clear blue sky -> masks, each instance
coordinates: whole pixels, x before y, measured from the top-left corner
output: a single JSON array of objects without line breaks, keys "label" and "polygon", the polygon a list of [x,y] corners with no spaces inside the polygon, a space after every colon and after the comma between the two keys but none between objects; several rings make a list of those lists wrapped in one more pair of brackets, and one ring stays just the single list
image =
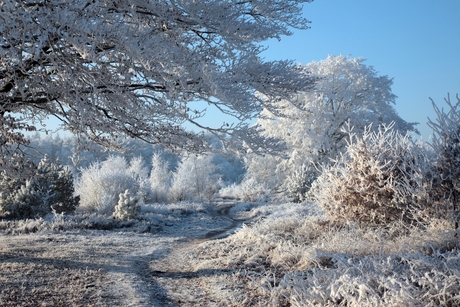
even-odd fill
[{"label": "clear blue sky", "polygon": [[352,57],[361,57],[367,59],[366,64],[372,66],[381,75],[386,75],[393,79],[393,93],[398,96],[395,107],[401,117],[407,121],[421,123],[418,127],[425,141],[431,133],[431,129],[426,126],[427,118],[436,119],[429,97],[433,98],[440,107],[445,105],[443,99],[448,92],[455,98],[455,94],[460,92],[460,0],[388,0],[384,1],[370,0],[316,0],[304,5],[304,17],[311,21],[311,28],[305,31],[295,31],[293,36],[285,37],[279,42],[275,40],[267,42],[269,49],[263,54],[266,60],[292,59],[304,64],[324,59],[329,55],[348,55]]}]

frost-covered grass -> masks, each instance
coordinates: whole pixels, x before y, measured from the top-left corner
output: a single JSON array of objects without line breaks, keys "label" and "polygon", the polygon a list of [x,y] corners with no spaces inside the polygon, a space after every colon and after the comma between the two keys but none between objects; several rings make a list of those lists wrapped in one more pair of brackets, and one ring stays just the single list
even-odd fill
[{"label": "frost-covered grass", "polygon": [[245,226],[228,238],[201,245],[192,256],[195,270],[217,269],[224,267],[235,270],[233,284],[235,288],[246,284],[246,303],[241,306],[250,306],[256,301],[263,301],[270,306],[458,306],[460,302],[460,247],[459,234],[449,229],[449,222],[434,220],[428,224],[415,227],[396,222],[384,227],[364,227],[357,224],[339,224],[328,221],[312,204],[284,204],[286,205],[256,207],[253,212],[263,212],[269,215],[250,226]]}]

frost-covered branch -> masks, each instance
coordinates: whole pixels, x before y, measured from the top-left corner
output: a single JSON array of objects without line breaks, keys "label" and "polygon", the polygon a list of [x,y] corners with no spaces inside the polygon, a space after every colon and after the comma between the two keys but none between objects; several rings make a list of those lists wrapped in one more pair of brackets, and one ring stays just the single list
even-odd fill
[{"label": "frost-covered branch", "polygon": [[[291,34],[290,28],[307,29],[308,22],[301,16],[301,4],[311,0],[279,1],[275,0],[238,2],[230,0],[196,1],[181,0],[173,1],[93,1],[79,0],[70,2],[61,0],[27,1],[8,0],[0,3],[0,118],[11,112],[21,114],[24,121],[53,115],[62,120],[64,126],[74,133],[82,134],[100,143],[109,145],[122,134],[170,147],[202,152],[204,145],[198,136],[187,131],[182,125],[203,113],[191,107],[190,102],[204,101],[224,109],[235,118],[245,120],[254,116],[264,108],[276,110],[277,106],[274,101],[291,98],[294,93],[311,88],[312,80],[304,68],[289,61],[263,62],[259,55],[263,49],[258,42]],[[247,123],[238,123],[229,130],[224,126],[218,129],[221,134],[236,130],[247,131]],[[14,144],[24,142],[17,133]],[[257,93],[264,95],[267,99],[258,99]],[[3,126],[2,134],[12,127]]]}]

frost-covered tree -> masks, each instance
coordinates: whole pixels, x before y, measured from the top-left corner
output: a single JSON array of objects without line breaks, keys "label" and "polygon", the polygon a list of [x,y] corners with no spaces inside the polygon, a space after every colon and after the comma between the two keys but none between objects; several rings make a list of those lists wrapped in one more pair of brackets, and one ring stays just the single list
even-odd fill
[{"label": "frost-covered tree", "polygon": [[[285,156],[264,158],[256,155],[250,155],[245,162],[248,167],[248,176],[256,179],[261,182],[268,182],[272,187],[281,186],[290,175],[297,177],[289,180],[290,184],[296,181],[311,182],[318,174],[318,164],[329,163],[331,158],[335,158],[346,148],[345,135],[341,130],[347,122],[351,125],[357,135],[362,135],[366,126],[372,123],[375,130],[380,124],[388,124],[394,121],[394,128],[404,134],[410,131],[415,131],[415,123],[408,123],[399,117],[394,108],[396,96],[391,91],[392,80],[386,76],[379,76],[373,67],[364,65],[364,59],[341,56],[330,56],[324,60],[307,64],[304,69],[311,72],[318,80],[313,90],[299,94],[294,104],[285,100],[280,100],[277,105],[282,110],[283,118],[267,109],[262,112],[257,122],[264,130],[264,135],[281,139],[286,142]],[[310,174],[303,173],[300,178],[300,174],[305,171],[306,166]]]},{"label": "frost-covered tree", "polygon": [[[16,144],[27,143],[21,130],[34,130],[38,127],[30,119],[39,120],[49,116],[59,119],[66,128],[105,145],[111,144],[121,135],[138,138],[167,147],[201,151],[204,146],[199,137],[185,129],[183,124],[187,122],[208,130],[232,135],[245,139],[248,144],[269,145],[245,122],[264,108],[274,110],[278,108],[274,101],[291,97],[297,91],[308,88],[313,81],[303,68],[290,61],[264,62],[259,54],[265,49],[260,43],[268,39],[291,35],[291,28],[306,29],[309,22],[301,17],[302,4],[312,0],[269,0],[259,1],[212,0],[204,1],[178,0],[102,0],[98,1],[78,0],[7,0],[0,3],[0,166],[5,167],[15,157]],[[224,124],[219,128],[204,127],[199,119],[206,111],[206,105],[213,105],[226,114],[234,116],[239,122],[232,125]]]},{"label": "frost-covered tree", "polygon": [[171,188],[169,192],[169,196],[172,201],[193,200],[210,200],[222,185],[221,179],[220,175],[216,172],[216,166],[213,162],[213,156],[209,154],[196,156],[192,155],[186,157],[179,163],[176,171],[173,175]]}]

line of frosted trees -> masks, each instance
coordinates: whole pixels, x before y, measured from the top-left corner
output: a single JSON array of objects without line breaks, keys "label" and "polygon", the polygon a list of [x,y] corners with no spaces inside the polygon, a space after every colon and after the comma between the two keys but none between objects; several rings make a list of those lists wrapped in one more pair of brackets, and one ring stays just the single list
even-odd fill
[{"label": "line of frosted trees", "polygon": [[[256,124],[266,138],[278,139],[281,145],[278,154],[261,156],[240,143],[235,150],[223,147],[221,142],[212,135],[206,138],[214,149],[214,153],[176,156],[166,150],[136,141],[127,141],[125,154],[108,153],[92,143],[85,144],[88,151],[80,151],[74,138],[32,138],[32,146],[50,158],[59,157],[62,164],[69,165],[75,179],[74,194],[79,196],[79,208],[112,214],[120,204],[129,199],[141,202],[210,201],[217,196],[230,196],[246,201],[258,201],[276,198],[299,202],[314,201],[330,216],[342,219],[381,224],[401,219],[411,222],[425,217],[450,216],[457,221],[460,185],[457,181],[460,176],[460,100],[452,101],[450,97],[446,98],[447,111],[433,104],[438,118],[430,122],[434,136],[430,145],[415,142],[409,133],[416,134],[415,123],[408,123],[399,117],[394,108],[396,96],[391,92],[392,80],[385,76],[379,76],[373,68],[365,65],[364,60],[338,56],[330,56],[323,61],[308,63],[305,68],[318,80],[314,89],[298,95],[294,101],[279,101],[279,110],[276,114],[264,109]],[[6,195],[0,205],[3,211],[14,197],[22,199],[21,208],[26,207],[24,197]],[[10,184],[3,173],[2,189]],[[31,184],[33,180],[29,178],[28,189],[34,190]]]}]

